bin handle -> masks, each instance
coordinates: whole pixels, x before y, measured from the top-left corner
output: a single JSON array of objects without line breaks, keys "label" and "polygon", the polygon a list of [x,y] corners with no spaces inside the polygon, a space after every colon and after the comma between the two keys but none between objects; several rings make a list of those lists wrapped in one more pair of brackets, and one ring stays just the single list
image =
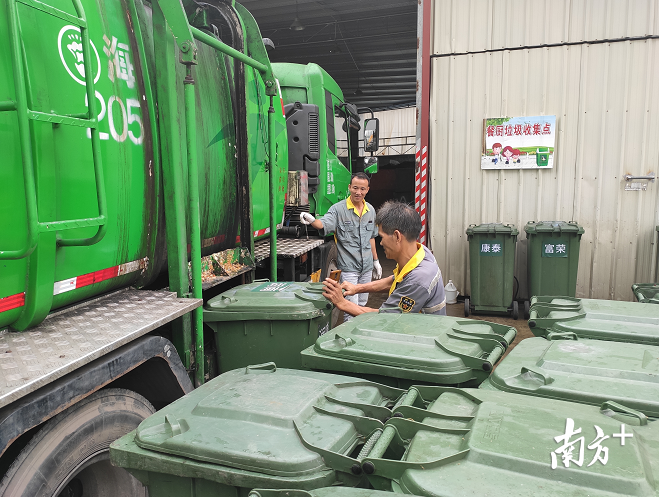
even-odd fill
[{"label": "bin handle", "polygon": [[551,331],[546,335],[546,339],[551,340],[578,340],[578,336],[573,332],[559,332]]},{"label": "bin handle", "polygon": [[553,383],[555,379],[539,368],[525,366],[521,366],[521,374],[532,373],[540,377],[545,385]]},{"label": "bin handle", "polygon": [[259,374],[272,373],[276,372],[277,368],[275,362],[269,362],[261,364],[253,365],[248,365],[245,369],[245,374]]},{"label": "bin handle", "polygon": [[165,417],[165,425],[169,427],[172,433],[172,437],[179,435],[182,433],[181,427],[179,422],[176,417],[171,414],[167,414]]},{"label": "bin handle", "polygon": [[646,415],[641,412],[625,406],[616,402],[612,401],[605,401],[600,408],[600,412],[605,415],[609,416],[620,421],[625,421],[616,415],[618,414],[609,415],[606,411],[615,413],[618,412],[630,415],[636,417],[639,421],[640,426],[647,425],[648,419]]},{"label": "bin handle", "polygon": [[335,341],[341,341],[345,342],[345,346],[341,348],[348,347],[355,344],[355,340],[349,337],[345,337],[338,334],[338,333],[336,334],[335,335]]}]

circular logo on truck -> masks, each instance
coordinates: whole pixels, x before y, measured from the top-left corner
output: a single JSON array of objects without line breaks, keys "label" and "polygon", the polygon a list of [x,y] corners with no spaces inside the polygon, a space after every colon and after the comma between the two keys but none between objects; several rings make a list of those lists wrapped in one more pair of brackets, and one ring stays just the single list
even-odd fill
[{"label": "circular logo on truck", "polygon": [[[80,27],[69,25],[64,27],[59,31],[58,43],[59,54],[64,67],[73,79],[80,84],[85,85],[85,77],[83,49]],[[98,82],[101,72],[101,64],[99,55],[91,39],[90,44],[92,49],[92,53],[96,58],[96,73],[94,79],[94,83]],[[94,67],[93,60],[91,66]]]}]

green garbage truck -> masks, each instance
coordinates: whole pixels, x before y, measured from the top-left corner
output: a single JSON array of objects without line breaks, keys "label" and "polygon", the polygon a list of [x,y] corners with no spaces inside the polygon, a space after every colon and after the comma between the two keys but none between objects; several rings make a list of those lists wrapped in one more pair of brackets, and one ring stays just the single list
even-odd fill
[{"label": "green garbage truck", "polygon": [[[189,0],[7,0],[0,3],[0,141],[4,158],[0,170],[3,195],[0,209],[0,495],[144,495],[144,487],[124,471],[109,465],[108,444],[137,426],[142,419],[207,381],[214,370],[214,330],[204,329],[201,303],[215,291],[250,282],[259,270],[273,279],[303,280],[310,271],[327,268],[332,244],[322,237],[278,239],[285,234],[289,177],[289,132],[282,94],[255,20],[245,8],[231,0],[200,3]],[[325,72],[323,81],[310,81],[329,90],[347,130],[359,126],[354,108],[346,104],[338,87]],[[326,162],[320,162],[317,177],[324,177],[323,192],[314,193],[314,209],[340,197],[342,185],[327,180]],[[336,177],[343,180],[352,168],[352,161],[331,164]],[[319,154],[326,154],[327,140],[319,140]]]}]

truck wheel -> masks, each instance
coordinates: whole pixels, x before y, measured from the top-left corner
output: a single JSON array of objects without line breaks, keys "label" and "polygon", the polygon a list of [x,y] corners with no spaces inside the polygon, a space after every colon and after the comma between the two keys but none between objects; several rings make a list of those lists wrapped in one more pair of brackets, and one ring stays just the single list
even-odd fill
[{"label": "truck wheel", "polygon": [[155,412],[153,406],[141,395],[125,389],[107,389],[95,393],[49,420],[26,446],[11,466],[0,483],[0,495],[8,497],[28,496],[41,497],[73,497],[148,496],[146,488],[124,469],[112,466],[109,459],[109,447],[112,442],[134,429],[146,418]]}]

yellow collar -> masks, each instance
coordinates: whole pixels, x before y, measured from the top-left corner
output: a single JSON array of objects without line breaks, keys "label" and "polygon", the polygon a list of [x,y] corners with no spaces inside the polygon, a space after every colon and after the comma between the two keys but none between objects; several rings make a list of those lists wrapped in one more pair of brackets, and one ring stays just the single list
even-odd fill
[{"label": "yellow collar", "polygon": [[364,199],[364,207],[362,212],[360,215],[355,206],[352,202],[350,196],[347,197],[346,202],[347,209],[351,209],[360,217],[362,217],[365,213],[369,211],[368,206],[368,205]]},{"label": "yellow collar", "polygon": [[417,242],[417,246],[418,250],[413,256],[406,264],[400,272],[398,266],[393,270],[394,278],[392,285],[388,294],[391,295],[395,289],[396,285],[402,281],[404,277],[419,265],[425,256],[425,252],[424,248],[421,244]]}]

